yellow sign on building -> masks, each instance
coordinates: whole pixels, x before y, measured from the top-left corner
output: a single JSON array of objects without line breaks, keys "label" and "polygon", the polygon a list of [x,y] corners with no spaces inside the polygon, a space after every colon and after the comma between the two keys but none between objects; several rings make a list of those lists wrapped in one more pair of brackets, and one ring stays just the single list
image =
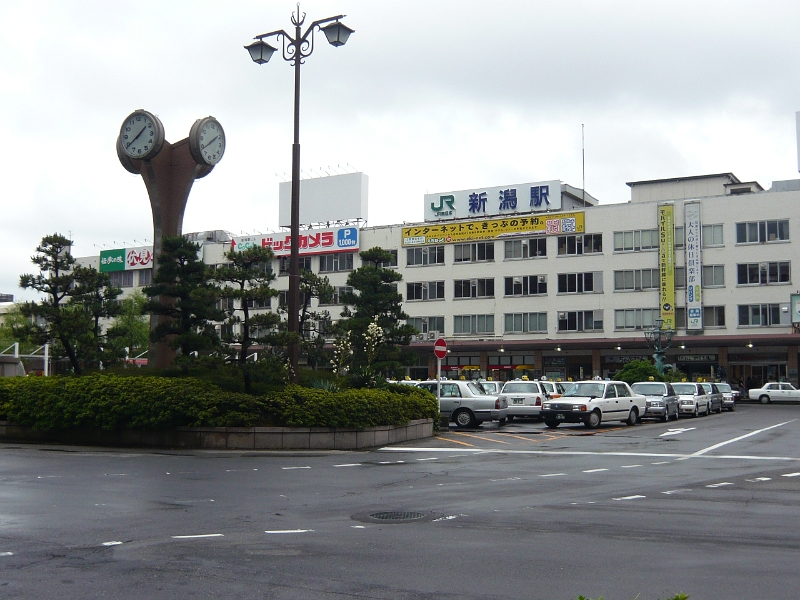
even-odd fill
[{"label": "yellow sign on building", "polygon": [[402,245],[406,247],[437,244],[444,244],[490,240],[501,238],[550,235],[560,235],[584,232],[584,212],[570,212],[527,216],[513,216],[508,218],[421,225],[402,228]]},{"label": "yellow sign on building", "polygon": [[665,329],[675,329],[675,309],[674,242],[674,207],[671,203],[658,206],[659,245],[660,303],[660,315]]}]

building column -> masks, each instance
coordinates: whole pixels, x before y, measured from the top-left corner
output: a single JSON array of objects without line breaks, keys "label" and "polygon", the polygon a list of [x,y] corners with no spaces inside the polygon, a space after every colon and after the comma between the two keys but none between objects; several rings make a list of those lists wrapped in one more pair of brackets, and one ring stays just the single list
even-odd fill
[{"label": "building column", "polygon": [[542,350],[534,350],[534,365],[535,369],[539,371],[541,375],[544,374]]},{"label": "building column", "polygon": [[428,358],[428,362],[429,378],[431,380],[435,380],[437,375],[437,360],[434,355],[430,354]]},{"label": "building column", "polygon": [[602,376],[601,369],[601,354],[599,349],[592,349],[592,376]]},{"label": "building column", "polygon": [[485,378],[489,376],[488,367],[488,354],[485,350],[480,352],[479,364],[481,376]]},{"label": "building column", "polygon": [[787,348],[787,377],[790,383],[797,387],[798,385],[798,346],[790,345]]},{"label": "building column", "polygon": [[727,379],[729,375],[729,366],[728,351],[728,347],[723,347],[719,346],[717,350],[718,356],[718,361],[719,367],[723,368]]}]

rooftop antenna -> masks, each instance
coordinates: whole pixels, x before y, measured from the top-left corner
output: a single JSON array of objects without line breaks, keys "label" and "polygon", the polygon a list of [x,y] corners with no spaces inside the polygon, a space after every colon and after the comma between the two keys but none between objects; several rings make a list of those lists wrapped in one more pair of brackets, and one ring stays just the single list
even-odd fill
[{"label": "rooftop antenna", "polygon": [[353,173],[358,172],[358,170],[354,167],[348,163],[346,163],[346,165],[353,169]]},{"label": "rooftop antenna", "polygon": [[586,203],[585,194],[586,196],[585,187],[585,144],[584,129],[584,125],[582,122],[582,195],[583,207],[586,208]]}]

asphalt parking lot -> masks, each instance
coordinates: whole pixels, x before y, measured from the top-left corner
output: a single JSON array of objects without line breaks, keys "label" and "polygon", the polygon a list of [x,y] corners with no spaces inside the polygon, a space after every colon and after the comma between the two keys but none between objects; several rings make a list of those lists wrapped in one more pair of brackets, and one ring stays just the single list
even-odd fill
[{"label": "asphalt parking lot", "polygon": [[474,431],[449,431],[438,437],[361,452],[272,452],[149,451],[1,444],[0,449],[0,596],[4,598],[219,598],[543,598],[663,599],[683,590],[693,598],[795,598],[800,581],[796,558],[800,543],[800,406],[751,405],[730,413],[666,423],[646,423],[630,427],[607,423],[594,431],[566,425],[550,431],[539,423],[515,421],[503,427],[488,423]]}]

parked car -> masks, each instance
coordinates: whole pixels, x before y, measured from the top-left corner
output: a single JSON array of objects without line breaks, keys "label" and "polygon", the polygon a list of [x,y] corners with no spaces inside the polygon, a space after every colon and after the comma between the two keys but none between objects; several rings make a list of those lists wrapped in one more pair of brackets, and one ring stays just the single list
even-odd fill
[{"label": "parked car", "polygon": [[550,398],[559,398],[564,392],[566,386],[561,382],[557,382],[546,380],[537,380],[547,393]]},{"label": "parked car", "polygon": [[595,428],[603,421],[623,421],[630,425],[634,425],[642,414],[646,413],[646,397],[633,392],[627,383],[619,381],[606,381],[592,380],[577,382],[558,399],[545,401],[542,406],[541,415],[548,427],[555,428],[562,422],[573,423],[583,422],[586,427]]},{"label": "parked car", "polygon": [[479,381],[479,383],[486,393],[490,395],[499,394],[504,383],[500,381]]},{"label": "parked car", "polygon": [[630,386],[633,392],[646,396],[646,411],[641,418],[655,418],[664,421],[671,419],[677,420],[679,417],[679,399],[670,383],[666,382],[647,381],[634,383]]},{"label": "parked car", "polygon": [[724,397],[716,383],[704,382],[700,384],[703,388],[711,397],[711,411],[715,412],[718,414],[722,412]]},{"label": "parked car", "polygon": [[449,414],[450,421],[455,423],[460,428],[469,427],[473,428],[487,421],[498,421],[501,425],[505,424],[508,414],[508,407],[506,399],[497,395],[487,395],[477,382],[460,380],[452,381],[430,381],[420,382],[417,386],[427,389],[436,395],[438,386],[441,385],[441,392],[439,409],[442,414]]},{"label": "parked car", "polygon": [[727,383],[716,383],[719,390],[723,395],[723,407],[730,411],[734,411],[736,408],[736,404],[739,400],[739,391],[734,389]]},{"label": "parked car", "polygon": [[514,380],[505,383],[501,391],[501,396],[506,398],[508,406],[508,420],[511,421],[515,417],[540,418],[542,404],[546,397],[546,392],[541,383],[536,381]]},{"label": "parked car", "polygon": [[751,400],[758,400],[764,404],[772,402],[789,401],[800,401],[800,390],[796,389],[792,384],[780,382],[776,383],[768,383],[761,387],[748,390],[748,395]]},{"label": "parked car", "polygon": [[679,407],[681,416],[685,414],[695,417],[701,415],[707,416],[711,413],[712,401],[711,394],[707,393],[705,389],[700,383],[692,382],[674,382],[672,386],[675,392],[679,397]]}]

